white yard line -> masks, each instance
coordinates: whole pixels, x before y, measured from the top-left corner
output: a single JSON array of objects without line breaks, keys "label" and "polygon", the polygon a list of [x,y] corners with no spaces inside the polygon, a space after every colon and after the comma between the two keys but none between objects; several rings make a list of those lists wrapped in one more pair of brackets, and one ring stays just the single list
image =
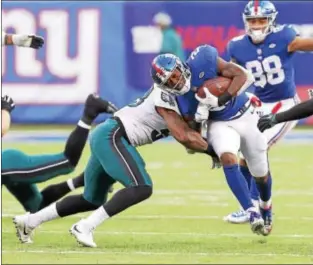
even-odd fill
[{"label": "white yard line", "polygon": [[[209,215],[205,215],[201,216],[197,215],[125,215],[123,216],[116,216],[115,219],[127,220],[132,219],[159,219],[170,220],[174,219],[183,220],[204,220],[221,219],[222,221],[223,216]],[[313,221],[313,216],[292,217],[288,216],[274,216],[274,220],[296,220],[309,221]],[[15,211],[17,212],[12,212],[2,213],[2,217],[6,217],[11,218],[22,213],[24,213],[20,211]],[[85,214],[79,214],[66,217],[67,218],[73,218],[77,219],[85,216],[89,214],[87,213]]]},{"label": "white yard line", "polygon": [[166,256],[222,256],[220,257],[227,256],[253,256],[257,257],[266,256],[272,257],[275,256],[298,257],[313,257],[313,255],[307,255],[287,253],[241,253],[235,252],[221,253],[211,252],[213,253],[207,252],[193,252],[195,253],[189,252],[190,253],[182,252],[159,252],[137,251],[129,251],[125,252],[121,251],[60,251],[48,250],[50,251],[44,250],[3,250],[2,252],[3,254],[12,253],[26,253],[45,254],[49,253],[50,254],[69,254],[98,255],[140,255],[144,256],[146,255],[151,256],[149,255]]},{"label": "white yard line", "polygon": [[[224,237],[229,238],[227,237],[249,238],[258,238],[260,239],[264,237],[259,237],[251,232],[252,233],[246,234],[216,233],[203,233],[181,232],[165,232],[135,231],[137,232],[131,231],[95,231],[95,234],[106,235],[119,235],[123,236],[127,235],[136,236],[175,236],[190,237],[194,237],[215,238]],[[271,237],[282,238],[313,238],[313,234],[305,234],[307,235],[299,234],[271,234],[270,238]],[[68,233],[67,229],[61,230],[45,230],[38,228],[38,233],[49,234],[66,234]],[[1,233],[12,233],[12,230],[7,230],[3,229]]]}]

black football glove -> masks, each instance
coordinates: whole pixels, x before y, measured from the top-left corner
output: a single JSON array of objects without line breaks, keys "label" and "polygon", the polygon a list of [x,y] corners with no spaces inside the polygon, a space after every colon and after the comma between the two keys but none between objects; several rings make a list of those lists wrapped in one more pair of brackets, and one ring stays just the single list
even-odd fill
[{"label": "black football glove", "polygon": [[42,47],[44,43],[44,39],[40,36],[34,35],[14,34],[13,33],[12,38],[13,44],[20,47],[29,47],[34,49],[38,49]]},{"label": "black football glove", "polygon": [[263,116],[260,119],[259,118],[258,125],[257,125],[260,131],[263,132],[267,129],[271,128],[277,124],[278,122],[276,120],[276,115],[274,114],[268,114]]},{"label": "black football glove", "polygon": [[107,101],[107,105],[108,103],[107,108],[107,113],[112,114],[116,112],[117,110],[118,112],[118,109],[114,104],[109,101]]},{"label": "black football glove", "polygon": [[27,37],[31,38],[31,40],[30,47],[36,49],[37,49],[41,48],[44,44],[44,39],[42,37],[34,35],[30,35]]},{"label": "black football glove", "polygon": [[15,106],[14,102],[12,98],[6,95],[1,97],[1,110],[5,110],[9,112],[10,114],[11,112],[15,107]]}]

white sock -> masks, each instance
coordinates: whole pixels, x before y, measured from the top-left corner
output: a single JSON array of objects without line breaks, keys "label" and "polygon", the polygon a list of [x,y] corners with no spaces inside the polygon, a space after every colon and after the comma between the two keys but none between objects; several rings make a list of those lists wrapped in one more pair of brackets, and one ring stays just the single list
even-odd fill
[{"label": "white sock", "polygon": [[75,187],[72,179],[68,179],[67,182],[67,184],[69,188],[71,191],[75,190]]},{"label": "white sock", "polygon": [[95,228],[101,224],[104,221],[110,218],[110,217],[105,210],[103,206],[101,206],[85,219],[88,224],[90,227]]},{"label": "white sock", "polygon": [[272,202],[272,201],[270,198],[268,202],[267,200],[266,202],[261,200],[260,198],[260,206],[262,209],[266,209],[266,210],[270,208],[271,208]]},{"label": "white sock", "polygon": [[30,214],[28,218],[28,224],[29,226],[34,228],[38,226],[42,223],[55,219],[59,218],[60,217],[57,212],[56,205],[56,203],[54,203],[33,214]]},{"label": "white sock", "polygon": [[91,128],[91,126],[85,123],[81,120],[80,119],[77,125],[80,127],[90,130]]},{"label": "white sock", "polygon": [[246,211],[246,213],[249,213],[253,211],[254,212],[258,212],[257,208],[256,210],[256,207],[253,206],[253,207],[248,208]]}]

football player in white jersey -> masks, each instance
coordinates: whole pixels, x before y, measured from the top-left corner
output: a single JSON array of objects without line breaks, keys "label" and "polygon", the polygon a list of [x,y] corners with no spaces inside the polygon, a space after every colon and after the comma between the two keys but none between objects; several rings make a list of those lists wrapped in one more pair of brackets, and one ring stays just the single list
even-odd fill
[{"label": "football player in white jersey", "polygon": [[[313,51],[313,38],[300,38],[291,25],[276,26],[276,18],[278,13],[273,3],[269,1],[255,1],[250,1],[246,6],[243,13],[243,19],[246,30],[246,34],[235,38],[230,41],[228,45],[228,51],[231,59],[252,72],[256,80],[254,84],[256,88],[254,92],[257,97],[261,100],[262,106],[258,112],[260,116],[273,113],[284,111],[294,106],[300,102],[296,92],[296,87],[294,75],[294,68],[292,60],[296,51]],[[264,132],[268,142],[269,148],[278,141],[285,135],[296,125],[297,121],[290,121],[288,122],[283,122]],[[255,205],[259,206],[259,194],[254,181],[245,161],[242,158],[240,164],[242,174],[243,174],[250,188],[251,196]],[[224,220],[231,223],[244,223],[249,221],[248,216],[244,210],[239,210],[224,217]],[[272,178],[269,174],[268,182],[271,186]]]},{"label": "football player in white jersey", "polygon": [[[202,152],[207,152],[209,148],[207,143],[198,132],[192,130],[182,118],[175,97],[169,93],[160,89],[155,84],[143,97],[116,112],[113,118],[108,119],[93,130],[90,138],[91,156],[85,170],[85,184],[84,193],[79,196],[69,196],[34,214],[27,214],[15,217],[14,221],[20,241],[24,243],[31,243],[31,232],[42,223],[58,218],[86,211],[95,210],[90,216],[74,224],[70,230],[78,242],[87,247],[96,247],[93,237],[93,231],[104,221],[116,215],[130,207],[150,197],[152,193],[152,181],[145,167],[145,162],[135,147],[152,143],[157,140],[166,137],[170,134],[179,142],[190,149]],[[107,192],[110,186],[117,181],[125,187],[114,194],[112,198],[107,201]],[[183,75],[184,83],[189,83],[190,76]]]}]

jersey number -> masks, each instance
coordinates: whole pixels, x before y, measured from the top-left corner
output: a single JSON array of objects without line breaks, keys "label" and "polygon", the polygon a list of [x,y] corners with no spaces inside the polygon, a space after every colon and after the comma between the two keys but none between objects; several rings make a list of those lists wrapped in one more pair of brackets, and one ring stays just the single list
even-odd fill
[{"label": "jersey number", "polygon": [[276,55],[273,55],[266,58],[262,61],[261,62],[257,60],[251,61],[246,63],[246,69],[250,70],[254,76],[256,80],[254,84],[255,84],[255,86],[265,87],[267,83],[271,85],[276,85],[282,83],[285,79],[285,75],[280,58]]},{"label": "jersey number", "polygon": [[199,53],[200,49],[202,46],[197,47],[191,54],[190,57],[193,61],[194,60],[196,55]]},{"label": "jersey number", "polygon": [[153,142],[166,137],[169,136],[169,130],[167,129],[163,129],[159,131],[155,130],[153,130],[151,134],[151,138]]}]

